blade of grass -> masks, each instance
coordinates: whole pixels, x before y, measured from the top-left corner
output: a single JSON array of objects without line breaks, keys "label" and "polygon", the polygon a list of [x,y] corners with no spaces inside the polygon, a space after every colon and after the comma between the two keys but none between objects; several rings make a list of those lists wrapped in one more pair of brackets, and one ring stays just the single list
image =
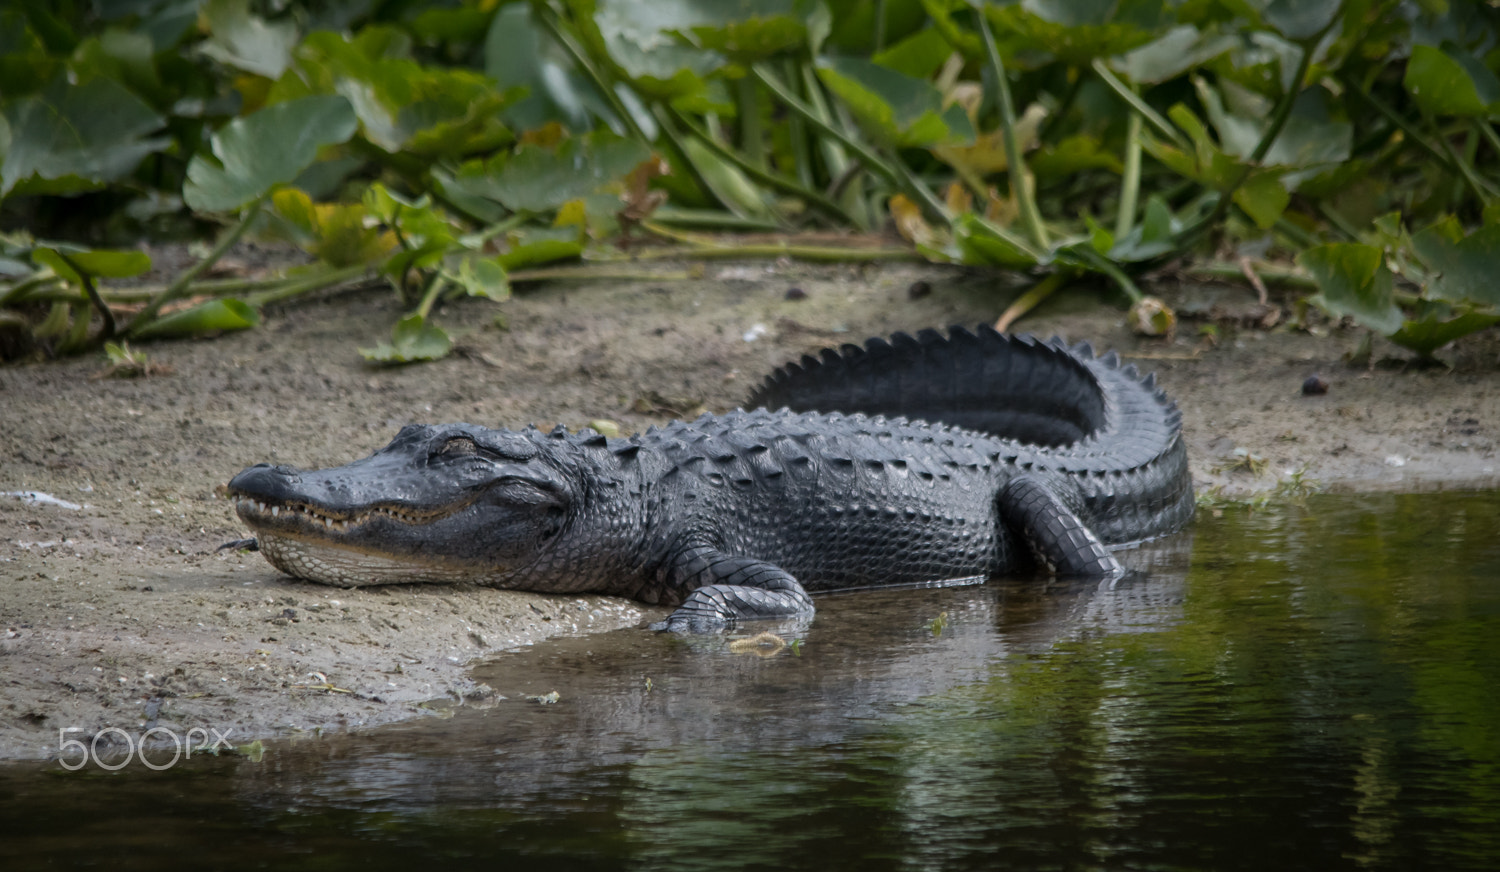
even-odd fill
[{"label": "blade of grass", "polygon": [[1125,158],[1117,216],[1114,234],[1116,240],[1122,240],[1131,232],[1137,210],[1141,176],[1142,156],[1141,134],[1142,130],[1142,115],[1131,109],[1127,126],[1127,135]]},{"label": "blade of grass", "polygon": [[753,179],[767,186],[803,199],[835,220],[847,224],[856,223],[843,207],[819,192],[804,187],[797,182],[772,173],[757,165],[721,143],[706,130],[694,123],[691,119],[672,107],[658,107],[721,158],[733,164]]},{"label": "blade of grass", "polygon": [[990,70],[996,82],[997,105],[1000,112],[1004,146],[1006,152],[1012,195],[1016,198],[1022,222],[1036,246],[1044,250],[1050,248],[1050,241],[1035,200],[1034,188],[1021,151],[1013,103],[1004,64],[988,20],[981,10],[975,17],[982,35]]},{"label": "blade of grass", "polygon": [[1177,127],[1156,111],[1109,70],[1101,58],[1091,61],[1091,67],[1106,85],[1162,134],[1172,141],[1175,146],[1184,152],[1192,152],[1192,146]]},{"label": "blade of grass", "polygon": [[861,143],[844,130],[821,117],[782,83],[777,76],[763,65],[752,65],[752,73],[779,100],[794,112],[802,116],[811,125],[827,135],[836,139],[851,152],[869,169],[880,174],[911,195],[934,215],[946,223],[950,220],[945,206],[932,191],[915,179],[899,160],[889,161]]},{"label": "blade of grass", "polygon": [[131,319],[122,332],[125,336],[130,336],[155,319],[162,306],[188,294],[194,281],[216,263],[245,234],[271,195],[268,191],[245,208],[238,223],[222,236],[211,251],[206,256],[180,275],[166,290],[151,301]]}]

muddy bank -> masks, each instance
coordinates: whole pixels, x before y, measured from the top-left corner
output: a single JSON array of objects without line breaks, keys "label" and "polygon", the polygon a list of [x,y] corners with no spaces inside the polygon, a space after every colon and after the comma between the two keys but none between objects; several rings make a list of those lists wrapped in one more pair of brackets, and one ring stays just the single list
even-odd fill
[{"label": "muddy bank", "polygon": [[[346,292],[267,311],[263,328],[209,342],[162,343],[145,350],[172,374],[134,380],[88,378],[104,365],[99,357],[0,368],[0,492],[38,491],[70,505],[0,498],[0,757],[43,757],[57,751],[59,729],[79,728],[84,737],[112,725],[137,735],[149,727],[233,729],[232,738],[269,737],[377,724],[472,702],[492,692],[469,680],[466,663],[552,635],[639,624],[655,613],[636,604],[600,597],[557,597],[466,588],[333,589],[282,578],[256,554],[215,554],[217,545],[245,535],[216,489],[242,467],[261,460],[308,466],[342,463],[383,445],[403,423],[459,420],[494,426],[615,421],[627,432],[680,415],[732,408],[771,366],[825,345],[924,326],[992,321],[1015,293],[991,276],[922,267],[709,265],[703,278],[550,285],[503,304],[465,302],[445,309],[439,320],[460,336],[460,352],[443,362],[398,369],[372,369],[355,350],[386,338],[399,309],[389,294]],[[1065,296],[1022,323],[1021,328],[1115,348],[1158,376],[1181,405],[1198,488],[1240,497],[1295,480],[1340,489],[1495,486],[1500,418],[1500,338],[1490,330],[1444,355],[1451,367],[1419,369],[1385,362],[1353,368],[1342,361],[1360,339],[1355,330],[1323,336],[1233,327],[1256,314],[1253,292],[1229,287],[1175,289],[1166,294],[1189,318],[1173,342],[1135,338],[1124,328],[1122,312],[1083,292]],[[1325,396],[1303,396],[1302,381],[1317,372],[1330,384]],[[1197,333],[1205,318],[1220,324],[1220,341],[1210,346]]]}]

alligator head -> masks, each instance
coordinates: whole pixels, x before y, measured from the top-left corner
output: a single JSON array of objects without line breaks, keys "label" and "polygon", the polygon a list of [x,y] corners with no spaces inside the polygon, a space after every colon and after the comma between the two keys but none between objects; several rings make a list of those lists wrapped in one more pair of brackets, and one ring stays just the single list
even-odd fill
[{"label": "alligator head", "polygon": [[519,568],[534,562],[563,528],[574,497],[568,478],[549,459],[549,453],[526,433],[455,424],[439,426],[406,425],[389,445],[368,457],[340,467],[306,471],[260,463],[237,474],[227,487],[239,516],[255,533],[260,549],[274,566],[292,576],[333,584],[356,585],[426,581],[467,581],[501,583]]}]

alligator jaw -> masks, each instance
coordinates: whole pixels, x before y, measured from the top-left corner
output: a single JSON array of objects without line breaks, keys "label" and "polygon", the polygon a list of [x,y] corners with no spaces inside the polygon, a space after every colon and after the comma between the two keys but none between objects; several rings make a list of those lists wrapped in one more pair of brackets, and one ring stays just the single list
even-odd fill
[{"label": "alligator jaw", "polygon": [[468,501],[434,512],[421,513],[389,506],[374,506],[357,511],[338,513],[304,503],[270,503],[241,493],[231,492],[237,514],[255,534],[261,552],[276,569],[295,577],[328,584],[355,586],[419,582],[482,582],[500,573],[501,567],[478,568],[458,561],[440,560],[428,555],[400,555],[381,549],[382,532],[423,526],[451,516],[468,505]]},{"label": "alligator jaw", "polygon": [[258,532],[263,528],[280,527],[285,532],[317,533],[321,529],[331,534],[346,533],[375,519],[382,519],[411,526],[428,524],[449,516],[467,507],[469,500],[447,506],[439,510],[425,512],[397,506],[373,505],[362,509],[340,512],[307,503],[281,503],[264,501],[243,493],[230,491],[238,516]]}]

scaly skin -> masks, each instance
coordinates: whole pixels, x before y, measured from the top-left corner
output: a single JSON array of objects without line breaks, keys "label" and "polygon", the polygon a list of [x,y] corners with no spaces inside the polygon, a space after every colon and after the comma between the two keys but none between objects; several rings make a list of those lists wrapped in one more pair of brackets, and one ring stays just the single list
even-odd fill
[{"label": "scaly skin", "polygon": [[952,582],[1041,567],[1066,576],[1110,577],[1122,571],[1109,549],[1174,532],[1192,516],[1193,497],[1176,407],[1149,380],[1086,348],[1005,337],[986,329],[875,340],[781,368],[750,400],[778,409],[708,415],[619,440],[588,431],[493,430],[470,425],[408,426],[384,450],[343,467],[307,472],[261,464],[241,472],[229,485],[236,507],[273,565],[293,576],[340,585],[456,580],[546,592],[604,592],[678,607],[660,629],[705,631],[748,619],[812,615],[810,592],[879,585]]}]

